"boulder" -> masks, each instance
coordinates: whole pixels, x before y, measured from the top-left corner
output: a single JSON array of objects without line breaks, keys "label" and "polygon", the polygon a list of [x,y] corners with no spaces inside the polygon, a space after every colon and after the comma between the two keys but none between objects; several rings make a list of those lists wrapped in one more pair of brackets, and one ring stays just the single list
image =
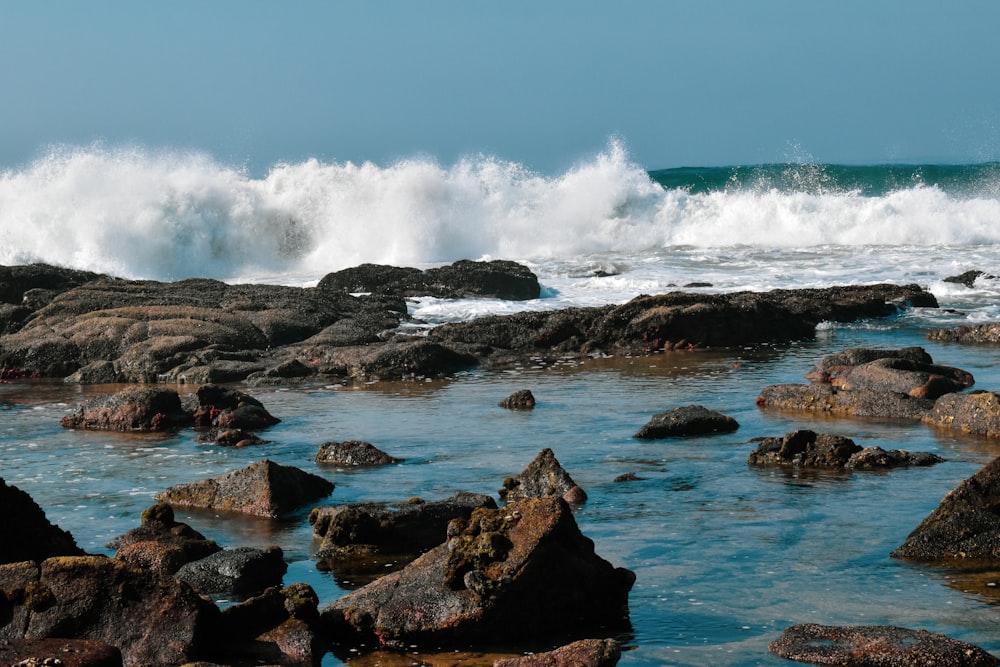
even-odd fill
[{"label": "boulder", "polygon": [[977,279],[981,277],[988,279],[996,279],[996,276],[990,275],[980,270],[970,270],[957,275],[944,278],[941,280],[944,282],[961,284],[972,289]]},{"label": "boulder", "polygon": [[315,458],[316,463],[324,465],[334,465],[348,467],[375,466],[400,463],[403,459],[393,457],[380,450],[370,443],[353,440],[340,442],[328,442],[321,444]]},{"label": "boulder", "polygon": [[829,384],[782,384],[765,387],[757,397],[756,404],[761,408],[824,413],[843,416],[888,418],[904,420],[921,420],[935,405],[934,401],[897,392],[861,391],[841,391]]},{"label": "boulder", "polygon": [[519,499],[555,496],[561,497],[569,503],[573,504],[584,502],[588,496],[561,466],[550,448],[545,448],[535,458],[519,475],[505,479],[502,487],[498,492],[501,499],[508,502]]},{"label": "boulder", "polygon": [[151,573],[104,556],[66,556],[47,559],[39,564],[30,562],[0,566],[0,588],[6,601],[5,617],[11,619],[0,631],[0,638],[7,640],[56,638],[96,640],[117,648],[121,652],[124,665],[162,666],[183,664],[195,658],[211,638],[209,634],[217,622],[218,610],[194,592],[187,584]]},{"label": "boulder", "polygon": [[350,573],[355,580],[372,574],[376,567],[380,574],[385,572],[385,565],[390,564],[398,569],[420,554],[446,541],[448,527],[451,521],[468,519],[476,509],[496,509],[496,503],[490,496],[459,491],[454,496],[440,501],[426,502],[418,498],[396,506],[385,503],[358,503],[333,507],[317,507],[308,515],[315,536],[322,540],[316,556],[318,566],[344,576]]},{"label": "boulder", "polygon": [[185,564],[175,573],[175,577],[190,584],[197,591],[204,594],[232,593],[238,596],[245,596],[259,593],[272,586],[279,586],[287,569],[281,548],[273,546],[263,550],[251,547],[239,547],[221,550],[203,558]]},{"label": "boulder", "polygon": [[325,497],[333,491],[334,484],[323,478],[290,466],[283,466],[265,459],[247,467],[219,477],[171,487],[156,495],[156,501],[179,507],[232,511],[263,517],[275,518],[304,504]]},{"label": "boulder", "polygon": [[1000,438],[1000,397],[997,393],[984,391],[975,391],[967,394],[948,394],[937,399],[932,408],[922,415],[924,423],[938,427],[991,438]]},{"label": "boulder", "polygon": [[547,652],[526,655],[514,658],[505,658],[494,661],[493,667],[614,667],[621,658],[621,645],[613,639],[583,639]]},{"label": "boulder", "polygon": [[946,494],[937,508],[920,523],[909,535],[903,544],[891,553],[891,557],[927,562],[950,564],[961,564],[976,561],[986,561],[995,564],[1000,557],[1000,517],[995,509],[1000,505],[1000,456]]},{"label": "boulder", "polygon": [[173,508],[163,502],[143,510],[140,526],[113,540],[108,546],[117,550],[115,557],[119,560],[147,570],[165,575],[172,575],[187,563],[207,557],[221,550],[220,546],[186,524],[175,521]]},{"label": "boulder", "polygon": [[535,398],[530,390],[526,389],[522,389],[514,392],[506,398],[499,402],[499,406],[505,408],[515,410],[529,410],[534,408],[536,403]]},{"label": "boulder", "polygon": [[917,364],[929,364],[933,362],[932,357],[923,348],[914,346],[903,348],[890,349],[868,348],[850,348],[828,355],[817,362],[805,377],[813,381],[828,382],[831,371],[866,364],[881,359],[896,359],[908,361]]},{"label": "boulder", "polygon": [[0,563],[14,563],[22,561],[40,561],[53,556],[74,555],[84,555],[83,550],[78,547],[72,535],[49,522],[44,512],[28,493],[14,486],[9,485],[0,477],[0,506],[3,510],[3,526],[0,530]]},{"label": "boulder", "polygon": [[122,651],[101,641],[82,639],[52,639],[8,640],[0,643],[0,664],[10,667],[45,667],[49,666],[68,667],[123,667]]},{"label": "boulder", "polygon": [[593,542],[580,532],[569,506],[562,499],[550,498],[518,500],[498,510],[476,509],[467,521],[457,520],[448,528],[449,542],[438,546],[397,572],[388,574],[333,603],[320,614],[330,640],[351,645],[371,643],[393,646],[466,646],[484,642],[496,645],[498,638],[516,638],[519,642],[564,633],[585,637],[594,630],[609,632],[628,629],[628,594],[636,577],[631,571],[615,567],[595,554]]},{"label": "boulder", "polygon": [[748,456],[748,465],[787,465],[804,467],[843,468],[863,470],[882,469],[906,466],[927,466],[944,460],[932,453],[912,453],[902,450],[885,450],[880,447],[862,448],[851,439],[838,435],[818,434],[810,430],[798,430],[781,437],[759,438],[757,449]]},{"label": "boulder", "polygon": [[893,626],[827,626],[815,624],[803,624],[788,627],[780,638],[769,644],[769,650],[780,657],[800,662],[851,667],[993,667],[1000,664],[999,660],[978,646],[922,630],[914,630]]},{"label": "boulder", "polygon": [[918,363],[905,359],[882,358],[864,364],[832,370],[829,376],[829,382],[840,391],[865,391],[898,392],[921,398],[935,399],[945,394],[961,391],[973,385],[974,380],[971,374],[960,369],[930,364]]},{"label": "boulder", "polygon": [[175,390],[159,387],[130,387],[117,393],[96,398],[81,406],[76,413],[62,417],[61,424],[66,428],[131,432],[161,432],[192,425],[193,421],[190,413],[183,408],[179,395]]},{"label": "boulder", "polygon": [[655,414],[633,437],[641,439],[658,439],[674,437],[733,432],[739,428],[738,422],[733,418],[699,405],[690,405]]}]

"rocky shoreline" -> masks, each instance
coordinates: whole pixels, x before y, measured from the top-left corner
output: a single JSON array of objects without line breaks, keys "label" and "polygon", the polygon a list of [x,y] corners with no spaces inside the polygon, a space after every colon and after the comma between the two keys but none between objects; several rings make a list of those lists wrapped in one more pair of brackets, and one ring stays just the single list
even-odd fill
[{"label": "rocky shoreline", "polygon": [[[0,548],[0,658],[4,664],[34,665],[59,651],[59,665],[318,664],[325,653],[496,645],[498,636],[518,639],[505,648],[514,652],[566,644],[550,654],[498,658],[496,664],[614,665],[622,655],[616,638],[629,631],[628,597],[636,575],[601,558],[573,518],[587,496],[547,448],[517,476],[504,480],[497,497],[463,493],[443,500],[316,507],[308,517],[321,547],[317,565],[364,584],[323,609],[307,584],[285,584],[281,549],[227,548],[174,519],[173,507],[190,507],[275,517],[328,496],[334,485],[323,478],[265,460],[222,476],[164,490],[142,516],[142,524],[114,541],[115,557],[84,554],[68,533],[49,523],[33,499],[0,479],[0,497],[7,514],[24,519],[7,527]],[[93,400],[62,421],[67,429],[155,432],[190,428],[221,446],[254,447],[278,419],[250,394],[224,384],[260,385],[440,377],[468,368],[498,369],[538,360],[778,344],[810,339],[818,323],[893,316],[910,306],[937,307],[936,298],[918,286],[875,285],[712,295],[677,292],[636,298],[620,305],[488,317],[411,333],[407,297],[537,299],[538,281],[525,267],[509,262],[461,262],[433,271],[368,265],[326,276],[315,288],[230,284],[207,280],[131,281],[45,266],[0,267],[0,367],[5,381],[63,377],[67,382],[144,384]],[[921,348],[897,350],[853,349],[818,361],[804,384],[764,387],[757,401],[759,409],[911,420],[990,438],[1000,437],[1000,398],[992,392],[974,391],[971,373],[935,364]],[[913,664],[914,650],[943,664],[1000,664],[980,648],[935,635],[885,626],[832,627],[805,625],[792,627],[770,650],[791,660],[814,661],[835,654],[839,664]],[[955,490],[892,556],[936,565],[997,564],[1000,531],[992,515],[1000,497],[995,461]],[[861,471],[939,463],[935,455],[859,446],[845,438],[800,430],[781,436],[760,436],[747,464]],[[734,419],[689,405],[655,415],[635,438],[719,437],[740,427]],[[328,466],[406,464],[364,442],[323,443],[315,462]],[[534,407],[534,397],[525,389],[500,404],[520,411]],[[242,601],[223,610],[211,601],[220,592],[236,593]],[[182,398],[169,384],[200,385]]]}]

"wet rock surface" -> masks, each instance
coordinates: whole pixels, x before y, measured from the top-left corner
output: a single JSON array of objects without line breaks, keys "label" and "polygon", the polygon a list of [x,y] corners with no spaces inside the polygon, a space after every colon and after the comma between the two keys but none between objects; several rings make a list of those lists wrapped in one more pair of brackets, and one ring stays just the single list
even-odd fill
[{"label": "wet rock surface", "polygon": [[748,456],[748,464],[765,466],[770,465],[824,468],[843,468],[863,470],[886,469],[895,467],[932,465],[944,460],[936,455],[924,452],[912,453],[902,450],[885,450],[878,446],[863,448],[852,440],[843,436],[828,434],[819,434],[810,430],[798,430],[781,437],[767,437],[759,439],[757,449]]},{"label": "wet rock surface", "polygon": [[164,503],[159,503],[144,510],[141,516],[141,525],[114,539],[108,546],[117,550],[115,557],[119,560],[147,570],[165,575],[172,575],[187,563],[209,556],[221,550],[220,546],[186,524],[176,521],[173,508]]},{"label": "wet rock surface", "polygon": [[509,502],[517,499],[551,497],[560,497],[572,504],[584,502],[587,497],[583,489],[579,487],[569,474],[560,464],[550,448],[545,448],[535,458],[519,475],[505,479],[499,493],[500,499]]},{"label": "wet rock surface", "polygon": [[318,288],[329,290],[338,290],[350,293],[367,292],[396,294],[404,296],[431,296],[441,298],[486,297],[508,300],[524,300],[540,298],[540,288],[537,278],[531,271],[522,265],[507,260],[481,261],[462,260],[449,265],[422,271],[415,268],[366,264],[329,274],[320,281]]},{"label": "wet rock surface", "polygon": [[116,648],[100,641],[81,639],[47,639],[20,640],[0,642],[0,664],[11,667],[123,667],[122,653]]},{"label": "wet rock surface", "polygon": [[492,667],[612,667],[617,664],[621,656],[621,648],[619,643],[612,639],[587,639],[574,642],[551,651],[518,657],[495,660]]},{"label": "wet rock surface", "polygon": [[321,444],[315,457],[316,464],[329,465],[347,467],[361,467],[386,465],[400,463],[403,459],[393,457],[367,442],[354,440],[339,442],[329,442]]},{"label": "wet rock surface", "polygon": [[738,422],[731,417],[699,405],[690,405],[669,410],[655,415],[643,426],[636,433],[633,437],[641,439],[657,439],[732,432],[739,428]]},{"label": "wet rock surface", "polygon": [[530,410],[534,408],[536,404],[535,397],[531,391],[527,389],[523,389],[514,392],[504,399],[499,402],[499,406],[505,408],[513,410]]},{"label": "wet rock surface", "polygon": [[236,547],[218,551],[205,557],[186,563],[175,572],[175,577],[190,584],[194,589],[203,594],[230,593],[242,596],[258,593],[269,587],[280,586],[287,567],[283,559],[283,552],[278,546],[261,549],[249,547]]},{"label": "wet rock surface", "polygon": [[990,667],[1000,664],[999,660],[979,647],[944,636],[921,630],[914,630],[893,626],[827,626],[815,624],[802,624],[787,628],[780,638],[769,645],[770,652],[786,659],[822,665],[839,665],[847,667]]},{"label": "wet rock surface", "polygon": [[8,484],[0,477],[0,507],[3,513],[3,526],[0,530],[0,563],[14,563],[22,561],[39,561],[54,556],[83,555],[83,550],[78,547],[72,535],[50,522],[41,508],[29,494],[14,486]]}]

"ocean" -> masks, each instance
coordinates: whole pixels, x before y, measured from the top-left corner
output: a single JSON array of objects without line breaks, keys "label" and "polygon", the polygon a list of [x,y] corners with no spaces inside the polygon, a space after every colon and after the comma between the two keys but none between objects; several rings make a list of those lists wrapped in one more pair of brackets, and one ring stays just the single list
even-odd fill
[{"label": "ocean", "polygon": [[[911,310],[891,318],[847,324],[821,323],[814,339],[777,346],[527,365],[504,372],[469,371],[447,380],[251,389],[282,422],[264,434],[271,443],[237,451],[197,442],[192,434],[133,436],[65,431],[58,420],[89,396],[115,389],[36,381],[0,385],[0,477],[28,492],[86,551],[111,554],[106,542],[135,526],[156,492],[171,485],[222,474],[265,457],[327,476],[338,485],[326,502],[437,500],[459,489],[492,494],[548,446],[590,498],[575,517],[602,557],[637,572],[622,665],[784,665],[766,649],[791,623],[890,624],[948,634],[1000,654],[993,596],[969,590],[963,577],[943,569],[898,562],[888,556],[951,489],[1000,452],[1000,444],[916,424],[761,411],[754,400],[764,385],[798,381],[821,356],[852,346],[923,346],[937,362],[970,370],[979,389],[1000,390],[1000,348],[962,346],[926,340],[927,330],[998,320],[1000,225],[1000,164],[847,166],[804,163],[650,170],[631,161],[624,146],[616,144],[554,176],[491,156],[473,156],[450,166],[422,156],[388,165],[306,162],[276,165],[261,175],[201,153],[96,146],[54,149],[33,162],[0,170],[0,265],[45,262],[132,278],[175,280],[198,275],[227,281],[312,285],[328,272],[365,262],[428,267],[461,259],[513,259],[531,266],[542,284],[542,298],[531,301],[413,299],[409,327],[426,327],[488,314],[623,302],[635,296],[677,290],[707,293],[886,282],[920,284],[937,295],[941,308]],[[877,473],[825,473],[753,469],[745,463],[754,439],[800,428],[848,435],[860,444],[938,453],[947,460],[938,466]],[[316,570],[305,508],[278,522],[182,511],[178,517],[224,546],[282,546],[290,567],[285,582],[306,581],[328,604],[356,584]],[[695,403],[730,414],[742,425],[734,434],[655,442],[636,441],[631,435],[655,412]],[[321,442],[361,438],[406,461],[396,466],[352,472],[318,468],[311,460]],[[350,654],[326,657],[324,665],[421,664],[419,646],[401,662]],[[539,405],[528,414],[503,410],[496,402],[521,387],[533,390]],[[944,279],[974,269],[986,272],[970,287]],[[474,656],[456,654],[453,664],[476,665]],[[627,471],[640,479],[615,483]]]}]

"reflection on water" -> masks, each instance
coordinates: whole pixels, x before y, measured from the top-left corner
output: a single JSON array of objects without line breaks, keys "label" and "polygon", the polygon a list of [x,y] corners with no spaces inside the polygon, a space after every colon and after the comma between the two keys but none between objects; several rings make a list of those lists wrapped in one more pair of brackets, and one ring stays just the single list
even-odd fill
[{"label": "reflection on water", "polygon": [[[789,624],[807,622],[838,624],[887,623],[940,632],[998,651],[990,581],[975,586],[971,578],[894,561],[887,556],[950,490],[1000,451],[999,445],[906,422],[825,419],[817,415],[761,412],[754,401],[763,385],[799,381],[822,354],[853,345],[921,344],[918,333],[828,329],[818,341],[759,351],[672,353],[647,358],[578,360],[495,373],[471,372],[449,381],[251,390],[282,422],[265,433],[268,444],[237,450],[199,442],[192,430],[166,435],[123,435],[66,431],[58,420],[90,395],[110,390],[43,383],[0,385],[0,460],[4,480],[30,493],[54,522],[71,531],[83,549],[107,554],[106,542],[134,527],[156,492],[172,485],[220,475],[265,458],[321,475],[337,484],[327,503],[404,500],[416,496],[435,501],[462,490],[496,495],[505,477],[518,473],[547,446],[590,497],[575,513],[583,532],[594,540],[597,554],[639,576],[629,599],[633,629],[621,665],[785,665],[765,648]],[[841,434],[866,445],[934,452],[948,460],[937,466],[886,472],[818,473],[747,466],[753,437],[783,434],[799,427]],[[178,518],[223,545],[281,546],[290,565],[285,580],[311,583],[326,605],[354,585],[318,570],[312,558],[316,548],[305,507],[279,521],[197,511],[178,511]],[[733,416],[742,427],[734,434],[642,442],[631,435],[657,411],[697,403]],[[350,472],[316,466],[312,458],[321,442],[364,439],[405,463]],[[1000,387],[990,363],[994,351],[926,345],[937,362],[976,367],[978,387]],[[491,664],[493,656],[471,653],[431,656],[414,653],[397,664]],[[533,412],[513,412],[498,407],[499,400],[521,388],[530,388],[538,401]],[[396,656],[327,655],[324,665],[395,664]],[[634,481],[614,481],[633,472]]]}]

